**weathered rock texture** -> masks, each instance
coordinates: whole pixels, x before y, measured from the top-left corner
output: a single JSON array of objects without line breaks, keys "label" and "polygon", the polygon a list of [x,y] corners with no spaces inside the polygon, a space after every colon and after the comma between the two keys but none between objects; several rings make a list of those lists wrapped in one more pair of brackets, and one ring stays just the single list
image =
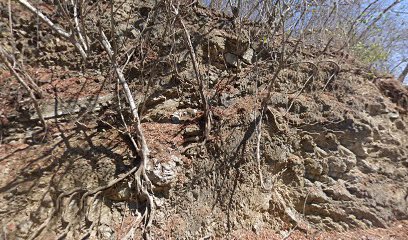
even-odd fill
[{"label": "weathered rock texture", "polygon": [[[193,68],[186,45],[180,36],[175,43],[166,35],[165,18],[161,13],[145,34],[149,34],[148,43],[154,42],[154,48],[147,50],[151,58],[147,59],[145,73],[141,73],[137,65],[127,68],[126,73],[137,99],[144,100],[140,107],[143,117],[143,126],[151,152],[151,161],[148,165],[147,173],[153,184],[156,207],[151,235],[154,239],[179,238],[224,237],[237,230],[248,230],[257,233],[264,230],[282,231],[295,227],[301,231],[322,230],[342,231],[356,228],[387,227],[392,221],[408,219],[408,142],[407,89],[394,80],[377,77],[353,60],[329,54],[319,56],[311,50],[297,53],[293,60],[298,62],[311,57],[319,69],[319,75],[305,85],[306,80],[312,71],[307,64],[283,70],[274,86],[274,90],[263,118],[260,146],[261,159],[260,168],[265,186],[261,188],[256,153],[256,125],[261,98],[276,66],[265,51],[273,51],[274,46],[267,46],[249,41],[245,25],[239,33],[228,17],[198,6],[184,13],[201,68],[209,87],[208,92],[213,118],[213,127],[210,139],[202,145],[203,122]],[[111,126],[121,127],[114,88],[114,84],[96,89],[106,79],[95,76],[99,70],[91,60],[91,71],[82,76],[75,75],[75,65],[69,70],[61,71],[76,56],[55,53],[69,51],[73,47],[57,42],[44,46],[48,53],[40,59],[41,80],[50,75],[43,68],[53,64],[60,71],[54,78],[39,84],[50,94],[41,103],[51,125],[48,135],[42,136],[34,126],[36,118],[32,111],[26,112],[11,102],[23,99],[17,86],[2,82],[1,89],[12,89],[3,103],[7,106],[1,116],[3,141],[0,150],[2,169],[0,179],[0,215],[3,233],[10,239],[25,239],[49,216],[58,194],[75,188],[92,189],[104,184],[135,166],[127,139]],[[106,239],[119,239],[138,226],[133,223],[143,214],[144,202],[133,189],[131,178],[124,181],[88,200],[87,221],[78,221],[64,237],[77,239],[88,232],[91,238]],[[40,237],[52,239],[63,234],[68,222],[73,222],[80,198],[80,193],[62,202],[63,207]],[[35,28],[26,27],[23,14],[21,24],[15,26],[21,41],[29,50],[31,46],[25,39],[35,36]],[[143,33],[123,23],[118,29],[133,39]],[[129,2],[121,13],[136,9],[142,17],[153,6],[133,6]],[[327,60],[335,61],[341,68],[332,81],[326,82],[333,73],[333,68]],[[168,55],[173,43],[173,59],[177,59],[173,66]],[[142,77],[155,80],[148,89]],[[77,95],[86,86],[93,90]],[[74,124],[78,116],[84,124]],[[137,236],[141,233],[137,229],[132,235]],[[8,19],[2,11],[2,19]],[[56,102],[62,103],[56,108]]]}]

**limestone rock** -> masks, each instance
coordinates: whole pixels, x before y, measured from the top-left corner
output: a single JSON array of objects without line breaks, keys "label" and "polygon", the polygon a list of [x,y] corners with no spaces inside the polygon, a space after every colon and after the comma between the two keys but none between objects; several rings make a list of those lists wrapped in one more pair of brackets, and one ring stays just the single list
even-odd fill
[{"label": "limestone rock", "polygon": [[185,128],[183,136],[184,135],[186,137],[197,136],[201,134],[201,130],[199,126],[197,125],[190,125]]},{"label": "limestone rock", "polygon": [[395,120],[399,118],[400,116],[398,112],[390,112],[389,114],[388,112],[388,116],[391,120]]},{"label": "limestone rock", "polygon": [[242,57],[243,61],[248,64],[252,64],[254,56],[254,52],[255,53],[253,49],[252,48],[248,48],[247,52],[246,50]]},{"label": "limestone rock", "polygon": [[328,167],[329,165],[329,170],[328,174],[329,176],[338,178],[339,177],[344,173],[346,172],[347,168],[347,166],[345,162],[342,158],[336,157],[330,157],[327,159]]},{"label": "limestone rock", "polygon": [[224,37],[217,35],[213,36],[210,40],[210,43],[216,46],[217,50],[223,52],[225,50],[225,46],[226,42],[225,44],[226,39]]},{"label": "limestone rock", "polygon": [[323,174],[324,170],[322,164],[318,161],[308,158],[309,159],[305,159],[305,177],[308,178],[313,179],[317,179]]},{"label": "limestone rock", "polygon": [[163,187],[164,186],[170,186],[170,185],[173,181],[177,175],[176,164],[172,159],[168,159],[165,161],[160,162],[156,159],[152,159],[153,161],[147,165],[146,172],[149,178],[152,182],[154,185]]},{"label": "limestone rock", "polygon": [[386,112],[386,108],[384,104],[384,103],[377,102],[373,102],[368,104],[367,104],[366,108],[368,112],[371,116],[375,116]]}]

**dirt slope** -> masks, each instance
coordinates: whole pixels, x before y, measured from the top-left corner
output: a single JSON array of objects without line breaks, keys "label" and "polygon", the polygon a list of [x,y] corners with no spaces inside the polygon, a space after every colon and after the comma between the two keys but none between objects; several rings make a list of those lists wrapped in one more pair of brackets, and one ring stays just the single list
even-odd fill
[{"label": "dirt slope", "polygon": [[[277,64],[269,53],[276,47],[249,40],[249,24],[244,23],[239,32],[228,16],[197,6],[183,13],[204,76],[207,82],[213,122],[211,138],[203,144],[203,120],[192,62],[182,36],[175,42],[169,37],[164,7],[127,3],[120,14],[123,18],[132,9],[142,16],[147,11],[160,12],[147,33],[144,63],[136,56],[125,70],[135,96],[141,102],[142,124],[150,150],[151,162],[148,167],[148,174],[152,182],[156,208],[151,235],[153,239],[283,239],[365,239],[404,239],[408,233],[408,115],[408,90],[396,81],[372,72],[354,60],[332,53],[319,54],[307,46],[296,53],[292,62],[312,61],[318,68],[318,74],[310,78],[315,73],[311,64],[294,64],[282,71],[273,86],[273,93],[263,118],[260,142],[260,163],[256,159],[257,132],[255,127],[259,106]],[[87,71],[82,72],[72,46],[62,41],[49,41],[53,36],[46,26],[41,27],[40,55],[33,41],[37,36],[35,25],[29,22],[30,16],[15,5],[15,30],[18,44],[24,47],[23,55],[27,60],[27,69],[36,79],[45,94],[41,106],[50,128],[47,134],[42,133],[38,119],[20,86],[4,68],[0,68],[1,119],[0,165],[0,199],[1,239],[26,239],[38,233],[37,239],[67,238],[72,239],[139,239],[141,235],[140,220],[145,210],[145,201],[136,193],[131,176],[103,192],[84,198],[83,192],[105,184],[137,165],[128,138],[116,129],[121,126],[115,87],[102,53],[91,59]],[[123,23],[117,30],[134,34],[132,40],[136,41],[139,35]],[[1,10],[1,23],[7,22],[8,12]],[[51,14],[54,8],[44,3],[41,8]],[[8,39],[9,33],[1,31],[0,40]],[[177,24],[174,34],[179,37],[181,27]],[[39,233],[39,228],[45,221],[47,227]],[[2,9],[6,9],[5,1],[0,1]],[[60,195],[75,190],[75,194]]]}]

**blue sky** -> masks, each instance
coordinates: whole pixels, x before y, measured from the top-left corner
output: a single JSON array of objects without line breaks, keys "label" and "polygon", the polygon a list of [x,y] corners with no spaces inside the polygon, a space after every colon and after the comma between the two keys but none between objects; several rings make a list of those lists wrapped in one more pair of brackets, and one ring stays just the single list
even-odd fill
[{"label": "blue sky", "polygon": [[[396,66],[404,59],[408,59],[408,0],[401,0],[391,11],[386,14],[386,17],[391,17],[396,20],[391,24],[396,26],[382,25],[379,21],[378,28],[384,28],[385,32],[392,29],[394,26],[397,30],[392,33],[398,32],[399,28],[401,32],[398,34],[403,34],[406,36],[400,38],[401,42],[398,47],[390,48],[388,62],[385,64],[389,70],[392,70],[392,74],[394,74],[397,78],[401,72],[408,62],[401,64],[397,67]],[[384,9],[396,0],[380,0],[375,6],[379,7],[382,9]],[[387,44],[387,40],[389,40],[394,36],[382,35],[379,32],[379,36],[378,36],[380,43]],[[337,0],[337,3],[347,2],[348,4],[351,0]],[[208,0],[202,0],[203,3],[208,5],[212,1]],[[368,4],[374,0],[361,0],[361,2],[365,2]],[[223,0],[223,7],[227,1],[227,0]],[[237,0],[231,0],[232,3],[237,2]],[[408,76],[405,81],[408,85]],[[243,0],[244,3],[248,0]],[[363,8],[368,5],[362,6]],[[228,6],[226,10],[229,10]]]},{"label": "blue sky", "polygon": [[[400,21],[401,31],[408,31],[408,2],[407,0],[403,0],[391,11]],[[392,52],[390,57],[390,61],[395,64],[398,64],[402,59],[407,58],[408,58],[408,39],[405,39],[405,43],[403,47],[402,47],[400,51]],[[408,62],[408,60],[405,64],[401,64],[401,66],[396,69],[395,74],[395,75],[399,75]],[[392,1],[388,0],[383,1],[388,4]],[[408,78],[405,79],[405,84],[408,84]],[[408,37],[408,32],[407,35]]]}]

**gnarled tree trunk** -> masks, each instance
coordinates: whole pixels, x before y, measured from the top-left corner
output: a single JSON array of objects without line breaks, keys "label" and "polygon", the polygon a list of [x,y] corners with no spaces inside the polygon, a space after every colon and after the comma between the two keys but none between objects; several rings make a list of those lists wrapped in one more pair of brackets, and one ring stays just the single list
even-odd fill
[{"label": "gnarled tree trunk", "polygon": [[404,69],[398,78],[398,79],[400,82],[404,82],[404,80],[406,77],[408,73],[408,63],[407,63]]}]

